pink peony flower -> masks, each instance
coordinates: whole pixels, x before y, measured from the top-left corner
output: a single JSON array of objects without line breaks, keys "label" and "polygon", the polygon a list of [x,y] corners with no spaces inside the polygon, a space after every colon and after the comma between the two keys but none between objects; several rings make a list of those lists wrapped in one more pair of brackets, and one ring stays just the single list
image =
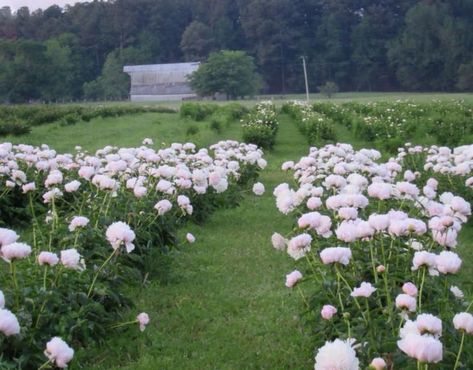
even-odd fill
[{"label": "pink peony flower", "polygon": [[75,192],[78,190],[81,184],[79,181],[75,180],[72,181],[66,184],[65,185],[64,187],[66,192],[70,193]]},{"label": "pink peony flower", "polygon": [[274,232],[271,238],[272,246],[277,250],[284,251],[286,247],[287,241],[281,234]]},{"label": "pink peony flower", "polygon": [[391,184],[390,184],[378,182],[370,185],[367,190],[368,190],[368,195],[374,198],[376,198],[380,200],[385,200],[390,198],[393,190],[393,188]]},{"label": "pink peony flower", "polygon": [[304,233],[296,236],[291,239],[288,244],[287,252],[293,259],[297,260],[305,256],[306,253],[311,250],[311,246],[312,238],[309,234]]},{"label": "pink peony flower", "polygon": [[47,344],[44,353],[52,363],[54,363],[57,367],[61,368],[65,368],[72,359],[74,355],[74,350],[70,347],[62,339],[58,337],[53,337]]},{"label": "pink peony flower", "polygon": [[74,232],[77,228],[82,228],[87,226],[89,222],[89,219],[85,217],[81,216],[75,216],[71,221],[68,227],[68,228],[70,232]]},{"label": "pink peony flower", "polygon": [[22,259],[28,257],[31,253],[31,248],[28,244],[20,243],[15,242],[7,245],[2,246],[0,250],[0,255],[6,262],[10,262],[16,259]]},{"label": "pink peony flower", "polygon": [[197,240],[196,239],[193,234],[189,233],[187,233],[186,236],[186,240],[190,243],[192,244],[193,243]]},{"label": "pink peony flower", "polygon": [[265,188],[263,184],[259,182],[258,182],[254,184],[252,190],[255,195],[260,196],[264,194],[265,190]]},{"label": "pink peony flower", "polygon": [[395,303],[396,307],[400,309],[405,310],[412,312],[416,312],[416,305],[417,303],[415,298],[410,295],[406,294],[399,294],[396,298]]},{"label": "pink peony flower", "polygon": [[387,366],[386,361],[385,363],[384,359],[377,357],[379,358],[374,358],[370,364],[370,368],[372,368],[375,370],[382,370],[386,368]]},{"label": "pink peony flower", "polygon": [[426,266],[429,268],[435,267],[436,265],[436,255],[432,253],[425,251],[417,251],[419,252],[415,252],[413,259],[413,265],[412,270],[414,271],[418,269],[418,268],[422,266]]},{"label": "pink peony flower", "polygon": [[417,288],[414,284],[410,282],[407,282],[403,284],[402,289],[404,293],[410,296],[415,297],[416,297],[418,293],[418,289]]},{"label": "pink peony flower", "polygon": [[107,239],[111,245],[113,249],[117,249],[123,244],[125,245],[127,253],[129,253],[134,250],[135,247],[133,243],[132,243],[135,238],[135,234],[127,224],[123,222],[115,222],[110,225],[107,229],[106,234]]},{"label": "pink peony flower", "polygon": [[324,346],[318,349],[315,361],[314,370],[360,370],[359,361],[356,355],[356,353],[352,346],[354,342],[353,338],[345,341],[336,338],[333,342],[326,342]]},{"label": "pink peony flower", "polygon": [[140,329],[142,332],[144,331],[146,326],[149,324],[150,320],[149,316],[147,313],[143,312],[137,316],[137,321],[139,324]]},{"label": "pink peony flower", "polygon": [[0,309],[0,332],[1,332],[6,336],[16,335],[20,333],[20,326],[17,318],[11,311],[4,309]]},{"label": "pink peony flower", "polygon": [[172,207],[172,203],[169,200],[165,199],[155,203],[157,204],[153,207],[158,211],[158,215],[162,216],[163,215],[169,211]]},{"label": "pink peony flower", "polygon": [[348,264],[352,256],[351,248],[341,247],[329,247],[321,251],[320,256],[324,264],[339,263],[346,265]]},{"label": "pink peony flower", "polygon": [[442,335],[442,321],[438,318],[431,314],[419,314],[415,322],[418,330],[420,334],[428,334],[432,335],[437,338]]},{"label": "pink peony flower", "polygon": [[81,255],[78,253],[76,249],[70,249],[66,250],[61,250],[60,255],[61,262],[65,267],[77,270],[82,272],[85,268],[85,264],[83,259],[81,259]]},{"label": "pink peony flower", "polygon": [[345,220],[352,219],[356,219],[358,216],[358,211],[356,208],[350,207],[341,207],[338,211],[338,216],[343,219]]},{"label": "pink peony flower", "polygon": [[324,305],[321,311],[321,315],[324,320],[329,320],[337,313],[337,309],[333,306],[329,305]]},{"label": "pink peony flower", "polygon": [[354,288],[350,295],[353,297],[365,297],[367,298],[371,296],[374,291],[377,289],[373,287],[371,283],[367,282],[362,282],[359,288]]},{"label": "pink peony flower", "polygon": [[378,273],[382,273],[385,272],[386,269],[384,265],[381,265],[377,266],[376,270]]},{"label": "pink peony flower", "polygon": [[16,242],[19,237],[13,230],[8,229],[4,228],[0,228],[0,246],[3,246]]},{"label": "pink peony flower", "polygon": [[317,209],[322,206],[322,202],[320,198],[318,197],[310,197],[307,201],[306,205],[309,210],[313,210]]},{"label": "pink peony flower", "polygon": [[58,256],[54,253],[44,251],[39,254],[37,259],[40,266],[41,265],[45,265],[54,266],[58,264],[59,260]]},{"label": "pink peony flower", "polygon": [[286,284],[285,282],[286,287],[291,288],[295,286],[302,278],[303,277],[301,273],[297,270],[294,270],[294,271],[287,275],[286,276]]},{"label": "pink peony flower", "polygon": [[448,251],[442,251],[435,259],[436,267],[439,272],[445,274],[454,274],[458,272],[462,264],[462,260],[460,258],[456,253]]},{"label": "pink peony flower", "polygon": [[463,312],[455,315],[453,319],[453,322],[455,329],[464,331],[468,334],[473,334],[473,315],[469,313],[465,312]]},{"label": "pink peony flower", "polygon": [[405,353],[410,357],[414,358],[421,362],[428,363],[436,363],[442,360],[443,356],[443,352],[442,343],[437,339],[433,337],[429,336],[425,336],[414,334],[407,334],[405,337],[397,342],[398,347]]},{"label": "pink peony flower", "polygon": [[31,192],[36,190],[36,186],[34,182],[30,182],[22,186],[23,193],[26,193]]}]

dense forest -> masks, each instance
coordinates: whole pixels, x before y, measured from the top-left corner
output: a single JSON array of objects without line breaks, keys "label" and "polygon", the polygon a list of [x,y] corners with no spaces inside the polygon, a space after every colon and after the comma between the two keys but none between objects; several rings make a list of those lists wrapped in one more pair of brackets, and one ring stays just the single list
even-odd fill
[{"label": "dense forest", "polygon": [[13,14],[8,7],[0,9],[0,102],[54,101],[127,97],[128,91],[128,77],[121,72],[123,65],[191,61],[204,61],[213,50],[244,50],[253,57],[264,82],[263,91],[269,93],[302,92],[304,85],[301,56],[307,57],[309,82],[314,89],[328,81],[336,82],[341,90],[360,91],[448,91],[473,89],[473,0],[221,0],[128,0],[96,1],[61,8],[57,6],[31,12],[25,6]]}]

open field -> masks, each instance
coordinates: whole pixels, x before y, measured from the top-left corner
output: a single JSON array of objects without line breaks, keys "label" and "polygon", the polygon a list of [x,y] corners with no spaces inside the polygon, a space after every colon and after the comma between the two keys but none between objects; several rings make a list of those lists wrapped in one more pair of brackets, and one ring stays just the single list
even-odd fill
[{"label": "open field", "polygon": [[[294,118],[287,114],[278,114],[279,128],[273,150],[264,152],[268,166],[260,172],[259,179],[266,187],[265,194],[257,198],[249,188],[242,190],[243,196],[237,207],[218,209],[202,223],[188,222],[177,231],[181,241],[189,231],[197,238],[195,244],[183,244],[166,254],[152,255],[150,274],[146,276],[146,284],[132,284],[124,289],[136,306],[150,315],[151,321],[144,333],[129,329],[113,331],[102,345],[78,350],[71,369],[216,369],[296,369],[313,368],[316,342],[321,340],[313,325],[314,311],[306,308],[297,290],[285,288],[284,276],[300,265],[283,253],[278,253],[271,247],[271,235],[275,232],[294,233],[294,219],[278,213],[272,191],[279,184],[285,182],[295,186],[291,174],[281,170],[282,163],[291,160],[296,161],[309,153],[308,136],[299,131]],[[165,148],[176,142],[193,142],[199,147],[205,147],[224,139],[241,140],[243,133],[238,119],[214,128],[210,117],[198,122],[175,113],[145,113],[118,117],[100,118],[67,126],[55,123],[34,127],[29,134],[17,137],[8,136],[3,140],[38,146],[45,143],[59,152],[73,152],[78,145],[90,154],[107,145],[119,147],[139,147],[144,138],[153,138],[155,148]],[[334,103],[409,100],[420,102],[436,99],[445,100],[462,99],[473,104],[473,94],[397,94],[341,93],[329,101]],[[462,277],[454,280],[464,291],[468,300],[472,295],[473,252],[469,246],[473,229],[470,221],[463,228],[459,238],[460,244],[456,251],[463,257]],[[383,158],[387,159],[397,153],[384,151],[383,137],[367,141],[353,127],[334,122],[333,129],[336,141],[351,143],[355,149],[377,147],[383,150]],[[416,131],[410,140],[415,144],[432,144],[436,140],[434,134],[427,135],[424,131]],[[304,284],[301,288],[308,297],[315,292]],[[331,140],[319,140],[313,144],[319,147]],[[164,105],[177,109],[181,104],[171,102]],[[469,132],[462,140],[470,140],[473,134]],[[128,308],[124,311],[133,316],[133,308]],[[252,106],[255,101],[244,101],[245,105]],[[313,99],[327,101],[314,94]],[[301,95],[287,97],[301,100]],[[408,139],[401,135],[402,144]],[[432,369],[445,369],[439,366]]]}]

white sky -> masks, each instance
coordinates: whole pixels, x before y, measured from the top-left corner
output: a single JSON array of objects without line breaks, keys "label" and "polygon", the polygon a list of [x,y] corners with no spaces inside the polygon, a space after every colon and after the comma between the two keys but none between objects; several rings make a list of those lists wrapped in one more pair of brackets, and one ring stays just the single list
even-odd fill
[{"label": "white sky", "polygon": [[0,7],[7,6],[11,7],[13,11],[15,11],[23,6],[28,6],[31,11],[35,10],[39,8],[45,9],[54,4],[56,4],[62,7],[68,4],[72,5],[77,2],[93,1],[91,0],[0,0]]}]

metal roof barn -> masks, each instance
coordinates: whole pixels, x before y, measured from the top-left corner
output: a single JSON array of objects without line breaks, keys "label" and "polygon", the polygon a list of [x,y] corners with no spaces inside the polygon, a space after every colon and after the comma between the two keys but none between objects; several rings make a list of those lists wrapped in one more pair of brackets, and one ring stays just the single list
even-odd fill
[{"label": "metal roof barn", "polygon": [[123,71],[131,76],[131,80],[130,97],[131,101],[159,101],[180,100],[197,97],[197,95],[191,88],[186,78],[199,68],[200,62],[192,62],[190,63],[183,63],[163,64],[147,65],[125,66]]}]

